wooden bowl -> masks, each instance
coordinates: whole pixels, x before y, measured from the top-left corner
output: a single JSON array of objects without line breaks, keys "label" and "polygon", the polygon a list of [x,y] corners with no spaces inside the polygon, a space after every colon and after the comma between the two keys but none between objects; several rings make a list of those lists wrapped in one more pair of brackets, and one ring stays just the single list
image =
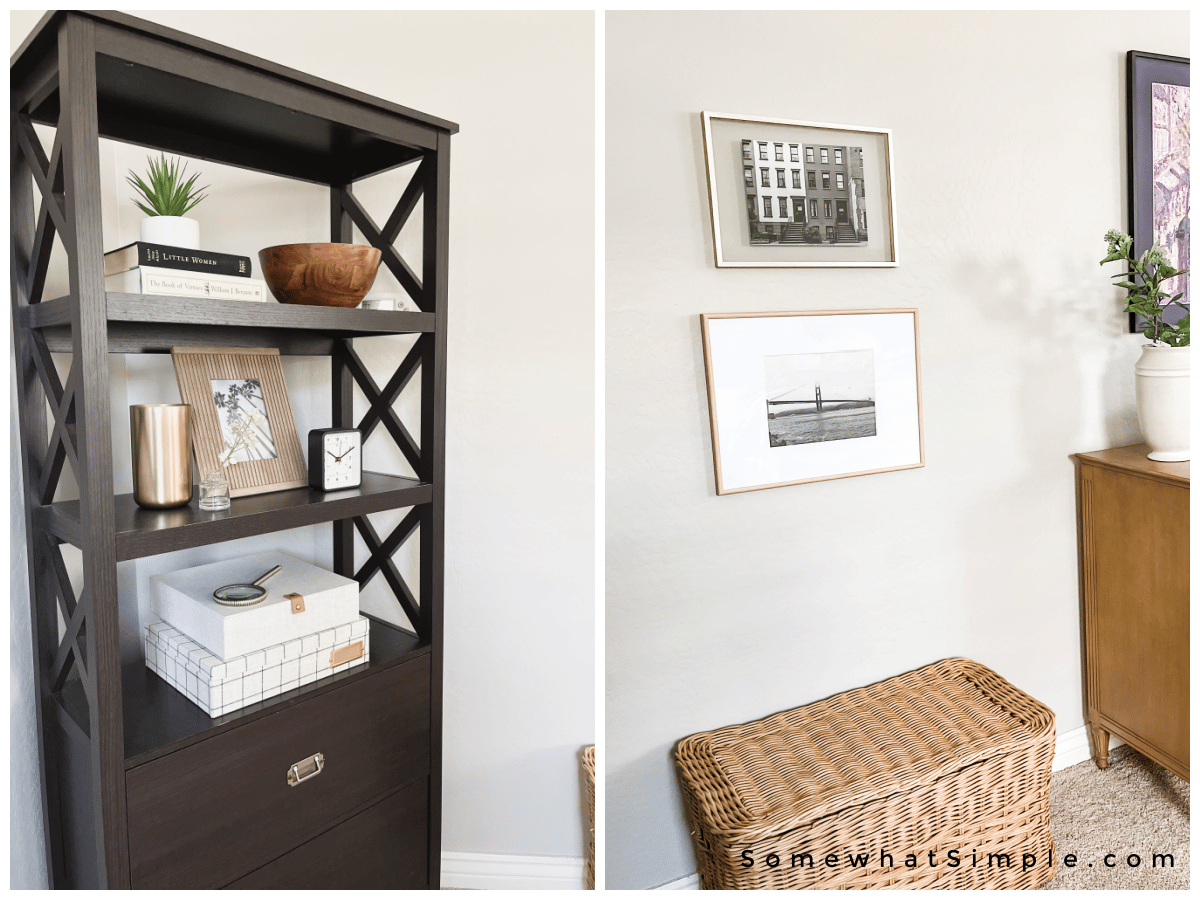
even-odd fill
[{"label": "wooden bowl", "polygon": [[282,303],[350,308],[359,305],[374,283],[381,260],[381,251],[371,246],[336,243],[308,243],[273,246],[260,250],[258,256],[263,277],[274,296]]}]

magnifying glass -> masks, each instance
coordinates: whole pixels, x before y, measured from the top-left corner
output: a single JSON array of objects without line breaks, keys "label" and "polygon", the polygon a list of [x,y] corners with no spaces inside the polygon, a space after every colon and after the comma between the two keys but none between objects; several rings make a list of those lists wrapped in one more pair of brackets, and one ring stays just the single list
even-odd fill
[{"label": "magnifying glass", "polygon": [[262,587],[263,583],[279,572],[282,566],[275,567],[251,583],[230,584],[216,589],[213,593],[213,599],[219,604],[229,606],[247,606],[257,604],[267,597],[268,593],[266,588]]}]

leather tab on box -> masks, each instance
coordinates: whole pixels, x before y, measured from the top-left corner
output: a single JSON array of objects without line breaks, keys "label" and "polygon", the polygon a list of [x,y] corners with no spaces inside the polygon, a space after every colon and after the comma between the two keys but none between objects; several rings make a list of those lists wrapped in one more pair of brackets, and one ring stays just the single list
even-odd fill
[{"label": "leather tab on box", "polygon": [[333,650],[330,657],[330,667],[333,668],[339,665],[361,658],[363,655],[364,646],[363,641],[358,641],[348,646]]},{"label": "leather tab on box", "polygon": [[304,596],[298,593],[289,593],[284,595],[285,599],[289,599],[291,606],[291,611],[294,615],[305,611]]}]

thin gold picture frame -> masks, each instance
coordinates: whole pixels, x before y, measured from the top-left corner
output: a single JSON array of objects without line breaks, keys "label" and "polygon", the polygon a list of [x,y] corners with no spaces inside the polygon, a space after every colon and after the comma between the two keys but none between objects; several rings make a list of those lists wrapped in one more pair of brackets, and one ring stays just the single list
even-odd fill
[{"label": "thin gold picture frame", "polygon": [[[925,461],[920,356],[919,316],[917,308],[890,308],[886,309],[715,313],[700,315],[710,426],[716,493],[722,495],[746,492],[924,467]],[[758,485],[727,487],[723,474],[717,403],[717,386],[713,369],[710,324],[713,320],[751,318],[880,315],[887,314],[912,314],[913,328],[915,376],[915,398],[919,455],[919,462],[803,478],[786,480]]]},{"label": "thin gold picture frame", "polygon": [[227,348],[175,347],[171,353],[182,401],[192,407],[193,445],[196,463],[201,476],[208,472],[221,471],[219,456],[226,448],[210,384],[214,380],[257,380],[261,386],[276,457],[272,459],[250,460],[230,464],[223,469],[230,484],[230,497],[237,497],[304,487],[308,487],[308,473],[283,375],[279,351],[275,348]]},{"label": "thin gold picture frame", "polygon": [[[891,129],[873,127],[840,125],[785,119],[703,111],[701,115],[703,140],[715,266],[719,268],[874,268],[895,267],[899,265],[894,168],[894,145]],[[712,120],[740,122],[750,124],[788,126],[882,137],[889,230],[887,245],[888,258],[884,260],[737,260],[729,258],[723,248],[717,185],[718,177],[712,137]]]}]

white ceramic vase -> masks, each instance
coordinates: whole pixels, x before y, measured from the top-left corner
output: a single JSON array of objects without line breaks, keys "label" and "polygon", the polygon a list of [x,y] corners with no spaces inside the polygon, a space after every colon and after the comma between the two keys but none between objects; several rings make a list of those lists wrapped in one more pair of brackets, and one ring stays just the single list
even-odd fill
[{"label": "white ceramic vase", "polygon": [[1159,461],[1184,461],[1190,459],[1190,347],[1173,347],[1147,344],[1135,366],[1135,387],[1138,417],[1144,440],[1150,447],[1149,459]]},{"label": "white ceramic vase", "polygon": [[187,249],[198,249],[200,240],[199,235],[199,221],[187,217],[173,216],[148,216],[140,222],[140,241]]}]

